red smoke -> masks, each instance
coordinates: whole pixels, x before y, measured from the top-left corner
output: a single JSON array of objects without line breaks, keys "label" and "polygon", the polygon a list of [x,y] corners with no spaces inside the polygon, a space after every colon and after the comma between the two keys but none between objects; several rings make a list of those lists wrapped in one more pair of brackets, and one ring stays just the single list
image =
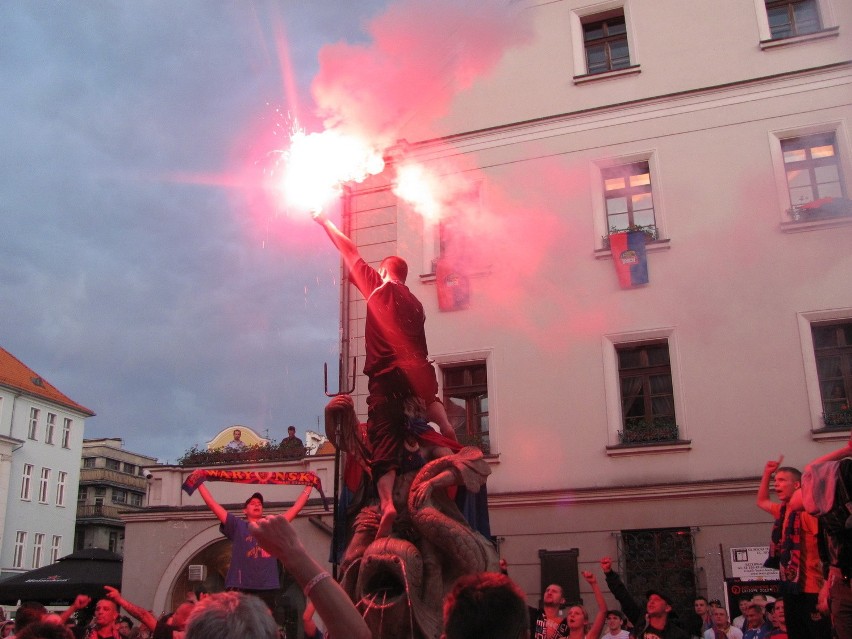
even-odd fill
[{"label": "red smoke", "polygon": [[320,53],[320,70],[313,84],[313,94],[329,128],[339,126],[348,132],[360,134],[385,147],[395,143],[403,127],[411,140],[429,137],[436,134],[431,125],[434,120],[446,114],[455,95],[470,86],[478,78],[492,70],[508,48],[522,43],[532,36],[525,12],[503,0],[405,0],[391,6],[384,14],[374,19],[366,28],[374,40],[369,46],[340,43],[324,47]]}]

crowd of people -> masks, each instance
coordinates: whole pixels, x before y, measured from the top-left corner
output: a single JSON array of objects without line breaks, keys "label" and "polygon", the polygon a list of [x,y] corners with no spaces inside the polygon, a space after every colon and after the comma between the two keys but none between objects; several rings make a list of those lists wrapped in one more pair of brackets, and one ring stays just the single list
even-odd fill
[{"label": "crowd of people", "polygon": [[[595,574],[586,570],[582,574],[595,599],[596,611],[566,601],[563,586],[553,583],[543,590],[540,609],[528,607],[526,597],[501,561],[501,571],[465,575],[456,582],[444,600],[442,639],[788,639],[852,639],[852,504],[835,464],[852,455],[852,437],[846,446],[815,460],[805,469],[811,483],[802,491],[803,473],[778,461],[766,462],[756,504],[773,516],[770,561],[781,576],[781,596],[771,601],[761,594],[734,602],[740,614],[733,619],[720,602],[696,598],[693,619],[676,619],[671,595],[658,588],[645,592],[641,604],[623,582],[607,556],[600,560],[601,573],[621,609],[609,609]],[[81,594],[62,614],[50,614],[42,604],[24,603],[18,609],[13,623],[0,625],[0,638],[12,634],[17,639],[279,639],[282,634],[272,615],[281,565],[302,588],[307,604],[302,620],[305,639],[368,639],[373,635],[341,585],[307,553],[290,523],[307,501],[312,487],[308,486],[290,509],[277,516],[264,516],[264,496],[257,491],[245,501],[242,519],[227,511],[202,483],[198,489],[203,500],[220,522],[222,532],[232,543],[232,557],[223,592],[190,597],[173,611],[158,618],[109,587],[95,605],[91,621],[82,626],[74,621],[75,614],[91,605],[90,598]],[[412,398],[421,402],[427,419],[437,424],[444,441],[457,447],[456,436],[438,397],[435,371],[427,359],[423,307],[405,286],[408,265],[395,255],[387,258],[374,270],[360,257],[354,243],[319,211],[313,215],[340,252],[350,272],[350,278],[367,300],[365,374],[369,377],[367,438],[370,454],[369,471],[378,492],[380,511],[376,540],[393,534],[397,513],[392,494],[405,434],[405,403]],[[303,448],[292,426],[283,447]],[[229,449],[242,449],[241,432],[235,428]],[[838,508],[826,496],[829,492],[846,498]],[[778,500],[772,500],[770,484]]]}]

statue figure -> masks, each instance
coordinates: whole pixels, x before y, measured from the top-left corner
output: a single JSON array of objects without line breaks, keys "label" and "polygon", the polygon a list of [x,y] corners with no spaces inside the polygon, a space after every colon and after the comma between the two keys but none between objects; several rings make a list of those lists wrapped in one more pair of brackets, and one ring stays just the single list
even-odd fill
[{"label": "statue figure", "polygon": [[[361,500],[354,500],[348,510],[354,517],[351,535],[341,562],[341,584],[361,612],[376,639],[437,639],[441,633],[441,608],[443,598],[458,577],[466,574],[499,570],[496,550],[490,539],[471,527],[448,492],[457,491],[470,497],[478,493],[484,497],[484,484],[491,471],[480,450],[474,447],[462,447],[414,428],[406,443],[407,458],[394,484],[393,499],[398,514],[390,535],[376,539],[381,513],[377,498],[364,486],[370,479],[362,427],[356,418],[351,398],[342,396],[333,399],[326,409],[326,429],[331,430],[337,418],[341,426],[341,450],[346,452],[350,479],[353,467],[362,469]],[[422,409],[414,403],[408,412],[412,422],[418,422]]]}]

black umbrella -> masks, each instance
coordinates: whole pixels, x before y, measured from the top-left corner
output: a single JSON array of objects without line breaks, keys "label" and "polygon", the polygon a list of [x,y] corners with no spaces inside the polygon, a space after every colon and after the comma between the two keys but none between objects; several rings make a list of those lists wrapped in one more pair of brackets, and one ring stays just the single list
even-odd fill
[{"label": "black umbrella", "polygon": [[8,578],[0,582],[0,604],[13,605],[20,601],[33,601],[55,605],[70,604],[78,594],[83,594],[95,599],[105,597],[104,585],[121,588],[122,570],[122,556],[107,550],[92,548],[78,551],[59,559],[56,563]]}]

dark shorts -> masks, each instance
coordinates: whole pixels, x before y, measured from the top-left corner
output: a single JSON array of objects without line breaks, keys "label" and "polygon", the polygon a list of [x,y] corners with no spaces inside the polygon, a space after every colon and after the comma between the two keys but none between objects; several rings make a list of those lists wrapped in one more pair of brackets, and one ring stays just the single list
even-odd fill
[{"label": "dark shorts", "polygon": [[405,400],[412,397],[419,397],[426,406],[437,400],[438,385],[434,367],[425,361],[424,364],[404,369],[398,368],[370,378],[368,388],[368,428],[367,433],[372,453],[371,467],[374,481],[389,471],[399,468],[401,460],[404,441],[408,433],[405,412]]}]

